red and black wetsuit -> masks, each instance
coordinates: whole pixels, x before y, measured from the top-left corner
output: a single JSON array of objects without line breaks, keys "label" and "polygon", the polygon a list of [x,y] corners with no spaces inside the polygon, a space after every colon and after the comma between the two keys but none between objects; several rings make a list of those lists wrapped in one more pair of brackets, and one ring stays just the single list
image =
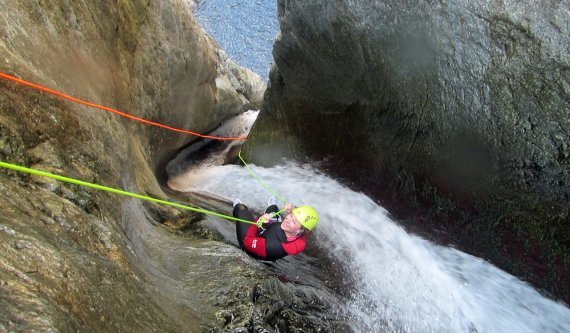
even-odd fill
[{"label": "red and black wetsuit", "polygon": [[[273,261],[284,257],[288,255],[294,255],[300,253],[305,249],[306,241],[303,236],[291,241],[287,241],[286,233],[281,229],[279,221],[267,225],[265,230],[257,228],[256,224],[248,224],[244,222],[236,222],[236,235],[241,248],[254,257],[259,259]],[[254,220],[253,216],[244,204],[238,204],[234,207],[233,216],[242,219],[252,221]],[[276,206],[271,206],[266,209],[266,213],[272,213],[278,210]]]}]

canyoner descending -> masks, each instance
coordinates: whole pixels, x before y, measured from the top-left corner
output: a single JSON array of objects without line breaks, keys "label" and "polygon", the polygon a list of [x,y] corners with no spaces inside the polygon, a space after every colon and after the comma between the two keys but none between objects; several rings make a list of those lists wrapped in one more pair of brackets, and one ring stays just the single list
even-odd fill
[{"label": "canyoner descending", "polygon": [[[236,220],[236,234],[240,247],[253,257],[264,260],[274,261],[282,258],[288,255],[295,255],[303,251],[306,245],[306,237],[318,222],[318,215],[312,206],[302,206],[294,208],[292,204],[288,203],[283,210],[286,214],[284,216],[279,214],[276,198],[271,197],[268,202],[268,206],[265,211],[265,214],[256,219],[256,224],[248,225]],[[242,219],[249,220],[253,219],[253,215],[249,210],[237,197],[233,202],[233,216]]]},{"label": "canyoner descending", "polygon": [[[264,260],[274,261],[289,255],[295,255],[303,251],[306,245],[306,238],[318,223],[319,217],[314,208],[310,206],[295,207],[274,191],[258,176],[252,170],[243,158],[240,150],[238,157],[253,178],[274,196],[269,199],[264,214],[256,219],[256,225],[249,225],[236,221],[236,236],[240,247],[253,257]],[[254,220],[253,213],[236,197],[232,203],[234,217],[247,220]],[[286,205],[283,209],[279,211],[277,197]]]}]

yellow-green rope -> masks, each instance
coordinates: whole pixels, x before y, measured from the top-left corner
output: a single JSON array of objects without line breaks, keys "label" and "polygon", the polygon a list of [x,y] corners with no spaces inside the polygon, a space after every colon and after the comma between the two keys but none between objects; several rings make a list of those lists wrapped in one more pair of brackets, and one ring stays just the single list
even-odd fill
[{"label": "yellow-green rope", "polygon": [[255,222],[234,217],[199,208],[176,203],[155,198],[130,192],[110,187],[100,185],[62,176],[39,170],[28,168],[13,164],[0,161],[0,167],[9,169],[25,173],[42,176],[77,185],[93,188],[99,190],[130,197],[132,197],[165,205],[171,206],[196,212],[219,217],[226,219],[252,224],[255,224]]},{"label": "yellow-green rope", "polygon": [[280,196],[275,192],[267,185],[263,182],[263,180],[254,173],[242,157],[241,154],[241,149],[238,154],[239,159],[240,159],[248,171],[265,189],[276,197],[284,203],[288,203],[287,202],[284,198]]}]

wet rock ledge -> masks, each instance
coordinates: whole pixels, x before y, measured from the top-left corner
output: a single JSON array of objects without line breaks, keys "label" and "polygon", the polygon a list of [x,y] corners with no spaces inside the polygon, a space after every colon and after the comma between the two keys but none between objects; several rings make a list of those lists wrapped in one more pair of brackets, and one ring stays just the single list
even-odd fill
[{"label": "wet rock ledge", "polygon": [[[214,239],[204,239],[197,224],[205,218],[130,199],[7,170],[0,171],[0,332],[184,332],[246,330],[281,327],[280,331],[302,326],[289,323],[285,318],[298,318],[300,311],[288,310],[299,298],[272,304],[273,313],[249,300],[252,289],[256,284],[258,304],[263,304],[266,288],[295,289],[295,285],[276,285],[274,275],[233,247]],[[208,132],[232,115],[253,106],[259,107],[264,87],[260,78],[232,63],[218,51],[214,43],[196,23],[185,1],[94,1],[36,0],[32,1],[0,1],[0,71],[91,102],[115,108],[135,116],[199,132]],[[108,113],[62,100],[0,79],[0,160],[165,199],[155,174],[170,157],[194,138],[132,122]],[[308,320],[305,326],[317,325]]]}]

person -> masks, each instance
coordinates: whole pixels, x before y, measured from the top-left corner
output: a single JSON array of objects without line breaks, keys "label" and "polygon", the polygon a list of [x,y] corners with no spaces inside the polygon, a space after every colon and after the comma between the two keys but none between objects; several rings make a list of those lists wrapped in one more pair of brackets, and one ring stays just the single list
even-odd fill
[{"label": "person", "polygon": [[234,199],[233,203],[233,216],[245,220],[258,222],[255,224],[250,224],[238,221],[236,223],[236,234],[240,247],[250,255],[258,259],[272,261],[283,258],[288,255],[295,255],[303,251],[306,245],[306,235],[318,224],[318,215],[313,207],[307,206],[294,207],[291,203],[286,204],[284,211],[284,216],[276,214],[279,210],[277,206],[277,200],[273,197],[268,200],[268,206],[264,214],[255,221],[252,213],[249,210],[239,199]]}]

